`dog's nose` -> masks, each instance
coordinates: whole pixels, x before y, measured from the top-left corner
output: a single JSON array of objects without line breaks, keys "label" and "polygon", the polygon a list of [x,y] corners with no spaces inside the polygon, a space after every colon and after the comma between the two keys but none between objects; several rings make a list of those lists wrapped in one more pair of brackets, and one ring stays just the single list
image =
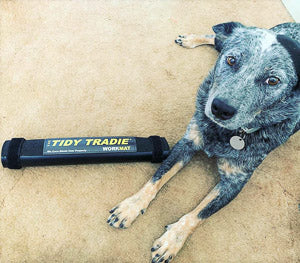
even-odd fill
[{"label": "dog's nose", "polygon": [[230,106],[221,100],[217,98],[215,98],[212,103],[211,110],[214,115],[218,118],[222,119],[223,120],[227,120],[231,118],[232,118],[236,111],[236,109],[231,106]]}]

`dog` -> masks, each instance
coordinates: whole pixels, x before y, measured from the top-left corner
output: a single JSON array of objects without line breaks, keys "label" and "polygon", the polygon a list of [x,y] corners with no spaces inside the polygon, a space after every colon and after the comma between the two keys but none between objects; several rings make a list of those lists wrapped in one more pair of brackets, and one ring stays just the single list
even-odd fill
[{"label": "dog", "polygon": [[201,45],[212,45],[220,52],[216,64],[200,86],[197,95],[195,112],[189,124],[183,137],[176,143],[168,157],[162,164],[152,178],[144,185],[142,189],[113,208],[107,222],[110,226],[121,229],[129,227],[139,214],[143,214],[162,186],[190,161],[193,155],[198,151],[203,150],[209,157],[216,156],[220,181],[195,209],[182,217],[175,223],[166,226],[166,232],[154,242],[152,249],[152,263],[161,262],[168,263],[175,257],[188,237],[194,231],[196,227],[235,198],[250,178],[254,171],[271,151],[288,140],[288,138],[300,129],[300,23],[286,23],[278,25],[268,30],[255,27],[248,27],[236,22],[229,22],[213,26],[214,35],[179,35],[175,43],[186,48],[194,48]]}]

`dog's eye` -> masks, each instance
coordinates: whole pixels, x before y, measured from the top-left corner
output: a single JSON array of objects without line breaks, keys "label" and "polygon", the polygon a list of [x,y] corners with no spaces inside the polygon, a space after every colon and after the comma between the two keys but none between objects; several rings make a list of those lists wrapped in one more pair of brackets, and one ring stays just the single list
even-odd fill
[{"label": "dog's eye", "polygon": [[277,85],[280,81],[279,78],[275,77],[271,77],[267,79],[266,82],[267,84],[273,86]]},{"label": "dog's eye", "polygon": [[228,56],[226,60],[228,65],[232,66],[236,63],[236,59],[232,56]]}]

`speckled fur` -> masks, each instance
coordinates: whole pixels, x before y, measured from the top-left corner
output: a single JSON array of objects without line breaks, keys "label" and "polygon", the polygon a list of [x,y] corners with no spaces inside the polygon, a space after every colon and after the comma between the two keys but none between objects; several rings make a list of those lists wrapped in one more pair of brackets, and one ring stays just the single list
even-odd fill
[{"label": "speckled fur", "polygon": [[[300,41],[300,23],[288,23],[279,25],[269,30],[252,27],[247,27],[239,23],[231,22],[214,26],[215,38],[215,47],[220,53],[216,64],[199,88],[196,100],[196,110],[184,136],[174,147],[170,154],[152,178],[153,189],[160,190],[155,187],[175,164],[180,163],[182,167],[190,161],[195,152],[202,150],[210,157],[214,156],[218,158],[218,169],[220,177],[220,181],[208,196],[196,208],[170,227],[164,235],[154,243],[152,250],[152,262],[168,262],[177,254],[187,237],[198,224],[219,210],[235,198],[250,178],[253,172],[268,154],[274,149],[288,140],[299,128],[300,96],[298,72],[289,53],[277,40],[277,34],[285,35],[298,42]],[[216,119],[211,110],[211,103],[217,96],[237,110],[236,114],[229,120]],[[258,130],[245,136],[245,148],[239,151],[232,148],[229,142],[231,137],[238,134],[241,128],[259,128]],[[281,82],[275,86],[268,85],[265,81],[269,76],[277,76]],[[236,63],[231,68],[226,62],[226,56],[236,56]],[[178,245],[178,239],[184,240]],[[149,199],[147,205],[153,199]]]}]

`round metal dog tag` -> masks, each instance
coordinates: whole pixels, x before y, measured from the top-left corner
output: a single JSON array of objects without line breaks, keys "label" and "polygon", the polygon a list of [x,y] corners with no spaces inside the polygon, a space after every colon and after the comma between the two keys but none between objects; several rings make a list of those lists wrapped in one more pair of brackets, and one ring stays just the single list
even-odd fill
[{"label": "round metal dog tag", "polygon": [[232,136],[230,140],[230,144],[234,149],[238,150],[242,150],[244,148],[245,144],[244,140],[242,140],[244,139],[238,136],[233,136],[233,138]]}]

